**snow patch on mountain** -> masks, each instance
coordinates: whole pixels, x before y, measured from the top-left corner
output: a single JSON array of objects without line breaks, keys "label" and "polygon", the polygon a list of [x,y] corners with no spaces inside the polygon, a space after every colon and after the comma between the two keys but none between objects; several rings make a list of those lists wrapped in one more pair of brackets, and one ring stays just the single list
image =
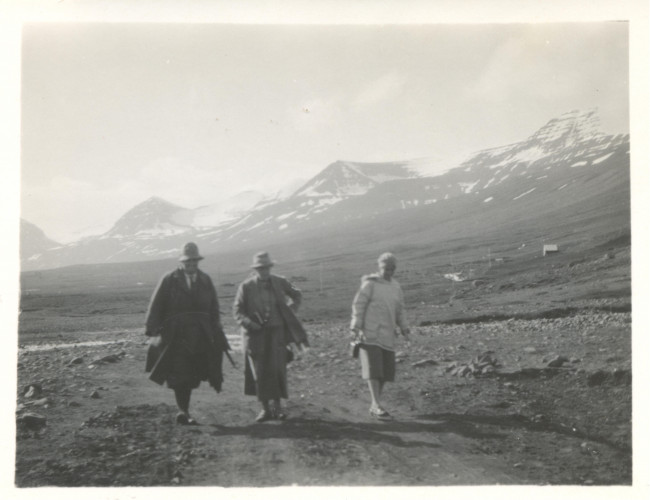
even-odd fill
[{"label": "snow patch on mountain", "polygon": [[540,147],[535,146],[520,151],[513,155],[512,161],[525,162],[533,162],[542,158],[548,154]]},{"label": "snow patch on mountain", "polygon": [[245,191],[234,196],[207,206],[200,207],[193,210],[192,215],[191,225],[198,227],[206,227],[217,226],[226,222],[236,220],[251,210],[266,198],[264,194],[256,191]]},{"label": "snow patch on mountain", "polygon": [[476,180],[478,181],[470,182],[463,182],[459,183],[459,187],[460,186],[463,193],[468,194],[472,192],[474,188],[480,181]]},{"label": "snow patch on mountain", "polygon": [[442,157],[433,158],[431,157],[414,159],[403,162],[403,165],[418,176],[421,177],[438,177],[443,175],[452,169],[464,162],[470,155],[464,152]]},{"label": "snow patch on mountain", "polygon": [[281,221],[290,217],[296,213],[297,212],[293,211],[285,214],[283,214],[277,217],[276,218],[277,221]]},{"label": "snow patch on mountain", "polygon": [[513,197],[513,202],[514,201],[523,197],[533,192],[537,188],[533,188],[519,195],[514,198]]},{"label": "snow patch on mountain", "polygon": [[344,161],[338,161],[331,164],[320,173],[295,192],[292,198],[303,197],[324,198],[328,197],[340,201],[345,198],[363,195],[373,188],[380,184],[394,180],[418,177],[417,173],[408,168],[403,162],[379,163],[363,163]]},{"label": "snow patch on mountain", "polygon": [[611,153],[607,154],[598,158],[597,159],[592,161],[592,165],[595,165],[601,163],[609,158],[614,153]]},{"label": "snow patch on mountain", "polygon": [[547,151],[561,147],[569,147],[586,140],[605,136],[600,130],[600,120],[596,108],[585,112],[581,112],[576,110],[563,114],[559,118],[550,120],[547,124],[537,131],[530,139],[540,144]]}]

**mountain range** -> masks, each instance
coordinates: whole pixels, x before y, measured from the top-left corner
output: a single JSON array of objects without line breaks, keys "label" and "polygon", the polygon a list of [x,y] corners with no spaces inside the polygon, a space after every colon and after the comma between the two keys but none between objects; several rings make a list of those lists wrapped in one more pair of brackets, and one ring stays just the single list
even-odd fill
[{"label": "mountain range", "polygon": [[599,235],[582,233],[585,220],[598,220],[600,229],[596,232],[614,232],[630,225],[629,188],[630,175],[629,134],[608,135],[601,132],[597,111],[572,111],[550,121],[521,142],[478,151],[455,165],[446,165],[443,173],[431,176],[432,159],[370,163],[335,161],[288,195],[266,198],[260,193],[246,192],[218,204],[192,209],[177,206],[155,196],[130,209],[106,233],[64,245],[48,240],[40,229],[24,220],[21,226],[21,263],[23,270],[47,269],[76,264],[128,262],[174,258],[185,241],[196,241],[204,254],[229,251],[251,252],[263,248],[284,248],[287,255],[331,255],[356,249],[393,248],[403,245],[443,247],[445,241],[474,237],[484,238],[498,247],[500,231],[521,232],[521,239],[540,241],[581,239],[584,245]]}]

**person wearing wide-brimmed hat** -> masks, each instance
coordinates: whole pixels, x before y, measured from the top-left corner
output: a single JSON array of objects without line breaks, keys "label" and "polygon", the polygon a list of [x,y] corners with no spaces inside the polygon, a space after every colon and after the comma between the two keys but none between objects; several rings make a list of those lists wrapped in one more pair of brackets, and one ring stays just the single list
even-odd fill
[{"label": "person wearing wide-brimmed hat", "polygon": [[303,327],[295,314],[300,306],[302,296],[301,291],[286,279],[270,273],[274,263],[267,252],[259,252],[254,257],[251,267],[254,271],[253,275],[241,283],[238,289],[233,306],[234,316],[242,331],[243,345],[245,356],[245,378],[244,391],[246,395],[256,396],[263,406],[256,419],[259,422],[272,419],[282,419],[287,418],[281,407],[281,399],[288,399],[287,378],[287,364],[290,360],[294,350],[300,351],[309,344]]},{"label": "person wearing wide-brimmed hat", "polygon": [[408,340],[410,332],[404,308],[403,292],[398,282],[393,278],[396,268],[397,261],[394,255],[387,252],[378,257],[378,272],[363,276],[360,287],[354,298],[352,306],[352,317],[350,328],[354,337],[362,342],[359,351],[363,379],[367,380],[371,399],[370,416],[380,419],[389,419],[390,415],[382,406],[380,400],[385,383],[394,381],[395,373],[395,348],[398,329]]},{"label": "person wearing wide-brimmed hat", "polygon": [[174,390],[178,411],[176,422],[180,424],[197,424],[188,411],[192,390],[198,387],[201,381],[208,381],[217,392],[221,391],[223,379],[222,370],[222,352],[231,350],[221,325],[218,297],[212,280],[206,273],[198,269],[198,262],[203,259],[195,243],[189,242],[183,246],[178,268],[162,277],[154,292],[147,313],[145,334],[154,338],[148,351],[145,371],[150,372],[150,379],[161,385],[165,383]]}]

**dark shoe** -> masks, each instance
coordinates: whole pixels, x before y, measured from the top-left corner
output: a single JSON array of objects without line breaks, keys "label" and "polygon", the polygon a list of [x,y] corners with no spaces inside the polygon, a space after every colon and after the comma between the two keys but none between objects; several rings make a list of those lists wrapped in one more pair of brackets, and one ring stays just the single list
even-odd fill
[{"label": "dark shoe", "polygon": [[275,409],[273,413],[273,418],[279,420],[285,420],[287,417],[288,416],[284,413],[283,413],[281,409]]},{"label": "dark shoe", "polygon": [[176,416],[176,423],[180,425],[189,425],[189,423],[190,419],[188,415],[182,412],[179,412]]},{"label": "dark shoe", "polygon": [[257,421],[255,422],[262,422],[270,420],[272,416],[270,412],[266,410],[262,410],[257,416],[255,420]]}]

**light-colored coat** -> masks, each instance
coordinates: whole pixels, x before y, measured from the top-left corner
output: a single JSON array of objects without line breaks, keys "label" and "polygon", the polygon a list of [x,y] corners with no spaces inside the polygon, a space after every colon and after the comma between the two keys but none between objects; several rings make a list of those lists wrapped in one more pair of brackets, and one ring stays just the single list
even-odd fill
[{"label": "light-colored coat", "polygon": [[397,335],[397,326],[403,333],[409,328],[404,308],[403,292],[398,282],[394,279],[387,281],[377,274],[362,276],[360,288],[354,298],[352,306],[352,317],[350,328],[362,331],[364,344],[375,345],[387,350],[395,351],[395,339]]},{"label": "light-colored coat", "polygon": [[[302,294],[300,290],[292,285],[288,280],[280,276],[270,275],[271,287],[275,295],[285,327],[286,337],[286,343],[309,346],[306,333],[296,314],[302,299]],[[256,333],[250,329],[251,323],[259,323],[255,317],[264,317],[264,305],[258,290],[258,277],[253,275],[240,284],[233,305],[233,312],[235,319],[240,326],[243,337],[243,344],[244,352],[255,347],[251,342],[251,338]]]},{"label": "light-colored coat", "polygon": [[[242,345],[245,356],[244,391],[248,395],[257,395],[260,400],[266,400],[270,398],[287,397],[287,379],[286,374],[287,354],[286,345],[291,344],[308,346],[307,335],[296,314],[302,298],[301,292],[282,276],[270,275],[271,286],[282,321],[282,328],[270,330],[267,326],[257,330],[252,329],[253,323],[260,323],[259,318],[265,317],[265,307],[258,284],[259,276],[253,275],[240,284],[233,305],[233,314],[242,331]],[[273,392],[267,387],[270,380],[278,381],[279,388],[272,384]],[[267,374],[268,380],[257,380],[258,374]]]}]

